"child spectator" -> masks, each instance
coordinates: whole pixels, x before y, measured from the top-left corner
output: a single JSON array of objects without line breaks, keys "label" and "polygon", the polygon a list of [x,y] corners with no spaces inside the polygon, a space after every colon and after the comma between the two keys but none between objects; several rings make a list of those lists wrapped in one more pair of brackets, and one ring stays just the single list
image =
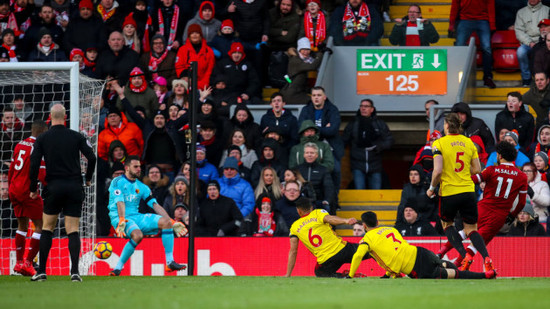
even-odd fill
[{"label": "child spectator", "polygon": [[272,203],[270,198],[264,197],[261,201],[261,210],[257,208],[255,210],[257,217],[258,222],[257,223],[257,228],[253,236],[259,237],[266,236],[270,237],[274,235],[276,228],[276,223],[274,219],[274,213],[272,210]]}]

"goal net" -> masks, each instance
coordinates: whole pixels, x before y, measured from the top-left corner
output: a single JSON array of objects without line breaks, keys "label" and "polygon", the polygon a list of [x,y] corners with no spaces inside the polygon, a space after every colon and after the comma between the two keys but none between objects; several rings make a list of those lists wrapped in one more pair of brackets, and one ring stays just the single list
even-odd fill
[{"label": "goal net", "polygon": [[[92,79],[78,73],[78,63],[64,62],[66,63],[9,63],[0,65],[0,100],[1,104],[0,155],[1,220],[0,227],[0,274],[5,275],[12,274],[16,261],[14,238],[17,228],[17,222],[9,199],[7,178],[13,151],[18,142],[30,136],[32,122],[37,119],[45,120],[49,125],[49,108],[56,103],[63,103],[67,111],[66,126],[83,134],[96,153],[101,94],[105,81]],[[95,172],[91,187],[85,187],[85,200],[83,204],[80,227],[81,247],[80,274],[94,273],[92,253],[96,234],[96,180]],[[48,274],[57,275],[69,275],[70,261],[67,247],[68,241],[65,231],[63,213],[54,232],[54,238],[48,261]],[[31,222],[26,244],[28,253],[29,240],[34,227]],[[87,161],[83,156],[81,162],[82,171],[85,172]]]}]

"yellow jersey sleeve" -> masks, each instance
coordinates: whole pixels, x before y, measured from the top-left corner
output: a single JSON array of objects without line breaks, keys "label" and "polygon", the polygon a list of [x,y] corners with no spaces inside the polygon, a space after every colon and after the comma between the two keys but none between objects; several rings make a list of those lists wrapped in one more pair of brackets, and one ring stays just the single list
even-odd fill
[{"label": "yellow jersey sleeve", "polygon": [[475,191],[475,186],[471,178],[470,168],[472,159],[478,158],[477,150],[473,142],[468,137],[458,134],[449,134],[435,141],[432,146],[434,157],[441,155],[443,159],[443,165],[441,179],[440,196],[448,196],[462,193]]},{"label": "yellow jersey sleeve", "polygon": [[360,245],[360,247],[366,247],[372,258],[376,260],[379,266],[386,270],[386,273],[398,275],[401,273],[408,274],[412,271],[416,260],[417,248],[407,243],[396,229],[392,227],[379,227],[369,231],[365,235],[362,241],[367,245]]},{"label": "yellow jersey sleeve", "polygon": [[349,276],[353,278],[363,258],[367,253],[369,249],[368,244],[362,243],[360,243],[358,248],[352,259],[352,262],[350,268]]},{"label": "yellow jersey sleeve", "polygon": [[346,243],[338,236],[333,231],[330,224],[324,222],[323,220],[325,216],[330,215],[324,210],[316,209],[309,214],[295,221],[290,228],[290,235],[298,237],[299,239],[313,255],[317,258],[317,262],[321,264],[343,249]]}]

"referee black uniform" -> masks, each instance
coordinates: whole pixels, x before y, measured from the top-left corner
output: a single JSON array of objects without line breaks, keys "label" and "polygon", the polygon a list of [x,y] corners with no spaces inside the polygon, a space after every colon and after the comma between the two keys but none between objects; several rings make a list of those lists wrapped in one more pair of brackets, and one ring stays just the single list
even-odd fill
[{"label": "referee black uniform", "polygon": [[[37,177],[43,156],[46,167],[46,186],[43,191],[44,205],[44,213],[48,215],[57,215],[62,211],[65,216],[80,218],[84,197],[81,166],[81,153],[87,158],[88,162],[86,174],[86,182],[91,180],[95,169],[96,159],[94,152],[83,135],[67,128],[63,125],[53,125],[48,131],[40,135],[36,140],[31,157],[29,176],[30,180],[30,192],[37,192]],[[45,274],[46,265],[52,241],[53,231],[43,230],[40,243],[40,261],[38,273]],[[80,251],[80,238],[77,230],[68,234],[72,267],[71,274],[78,274],[78,263]]]}]

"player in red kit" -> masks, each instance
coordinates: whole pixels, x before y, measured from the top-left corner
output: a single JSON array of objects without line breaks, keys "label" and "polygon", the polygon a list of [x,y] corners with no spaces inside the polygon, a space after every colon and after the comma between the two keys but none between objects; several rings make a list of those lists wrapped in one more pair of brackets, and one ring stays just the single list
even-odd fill
[{"label": "player in red kit", "polygon": [[[43,200],[41,198],[33,199],[29,198],[30,190],[30,180],[29,176],[30,158],[36,138],[42,133],[47,131],[47,126],[42,120],[33,122],[30,137],[18,143],[14,149],[12,161],[10,165],[8,177],[9,189],[9,197],[14,209],[15,216],[17,217],[18,225],[17,231],[15,237],[16,257],[17,263],[14,268],[14,271],[25,276],[31,276],[35,274],[35,270],[32,264],[34,258],[37,254],[39,249],[39,243],[42,227]],[[34,223],[35,227],[34,233],[32,234],[26,259],[24,259],[25,247],[27,232],[29,224],[29,218]],[[39,179],[44,183],[45,171],[45,167],[42,165],[39,175]]]},{"label": "player in red kit", "polygon": [[[481,174],[472,175],[472,180],[477,184],[484,182],[485,186],[483,193],[483,197],[478,203],[478,232],[482,237],[486,245],[492,240],[506,222],[513,220],[522,209],[526,201],[526,196],[528,189],[528,183],[526,174],[519,170],[514,164],[517,155],[517,151],[513,145],[504,141],[497,145],[497,161],[499,165],[487,167]],[[484,258],[486,271],[493,270],[492,262],[488,256],[480,252]],[[477,250],[472,246],[467,247],[468,254],[466,258],[469,258],[472,262]],[[439,254],[445,253],[447,246]]]}]

